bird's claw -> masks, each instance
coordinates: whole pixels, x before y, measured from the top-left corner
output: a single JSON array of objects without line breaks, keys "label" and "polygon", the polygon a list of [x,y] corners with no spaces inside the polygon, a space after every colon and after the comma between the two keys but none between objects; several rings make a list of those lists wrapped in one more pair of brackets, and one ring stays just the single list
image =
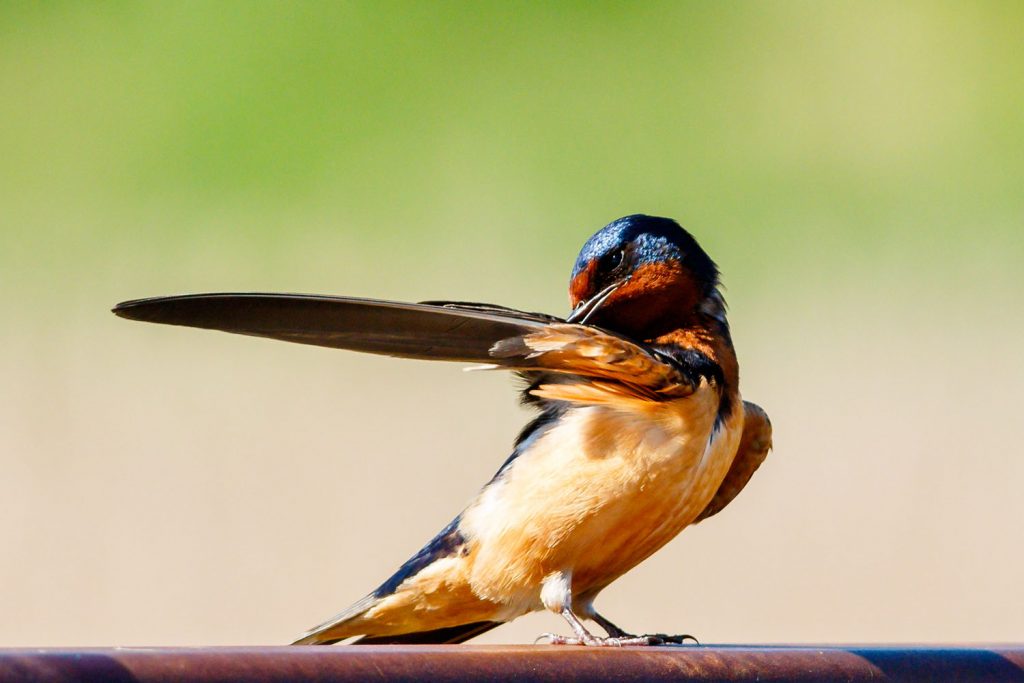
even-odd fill
[{"label": "bird's claw", "polygon": [[[573,636],[569,637],[551,633],[544,633],[535,640],[535,644],[545,640],[551,645],[575,645],[593,647],[649,646],[663,644],[667,642],[682,642],[678,641],[663,640],[662,636],[648,636],[600,637],[596,636],[582,637]],[[664,636],[666,640],[675,636]],[[691,637],[692,636],[680,636],[676,638]]]},{"label": "bird's claw", "polygon": [[691,641],[694,645],[701,645],[697,638],[689,634],[670,635],[668,634],[651,634],[642,636],[651,640],[651,645],[684,645],[687,641]]}]

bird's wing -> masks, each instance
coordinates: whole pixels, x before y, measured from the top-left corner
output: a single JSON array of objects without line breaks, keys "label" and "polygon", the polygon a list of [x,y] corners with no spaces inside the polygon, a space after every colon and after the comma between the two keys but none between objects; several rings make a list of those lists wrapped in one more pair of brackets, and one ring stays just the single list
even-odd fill
[{"label": "bird's wing", "polygon": [[[692,383],[670,359],[610,332],[583,325],[568,324],[558,318],[491,305],[463,302],[406,303],[348,297],[285,294],[223,293],[150,298],[123,302],[112,310],[119,316],[134,320],[211,329],[314,345],[409,358],[471,362],[524,371],[538,370],[587,378],[590,388],[578,382],[568,396],[570,384],[559,383],[558,399],[583,400],[579,393],[608,395],[608,391],[655,401],[692,392]],[[544,386],[534,391],[543,396]]]},{"label": "bird's wing", "polygon": [[608,331],[584,325],[561,323],[550,323],[537,330],[498,342],[490,351],[495,363],[522,369],[586,378],[585,382],[554,382],[537,386],[532,393],[543,398],[586,403],[606,403],[623,399],[662,400],[687,396],[694,391],[696,378],[688,376],[679,365],[666,356]]},{"label": "bird's wing", "polygon": [[416,304],[346,297],[284,294],[222,293],[174,296],[134,300],[118,304],[112,311],[121,317],[148,322],[204,328],[306,344],[409,358],[494,363],[489,349],[500,340],[539,330],[558,318],[482,304],[443,302]]},{"label": "bird's wing", "polygon": [[766,457],[772,445],[772,428],[770,420],[764,410],[755,404],[744,401],[744,427],[737,453],[730,468],[715,495],[695,521],[698,522],[718,513],[735,498],[746,485]]},{"label": "bird's wing", "polygon": [[528,320],[545,323],[562,323],[566,320],[551,315],[537,312],[528,312],[499,305],[473,302],[437,300],[422,301],[419,305],[435,306],[450,309],[473,312],[497,314],[523,320]]}]

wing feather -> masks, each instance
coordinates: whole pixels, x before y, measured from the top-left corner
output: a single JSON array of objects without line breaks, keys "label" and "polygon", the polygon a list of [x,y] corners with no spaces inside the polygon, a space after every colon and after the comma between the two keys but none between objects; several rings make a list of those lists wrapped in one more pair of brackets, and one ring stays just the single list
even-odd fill
[{"label": "wing feather", "polygon": [[542,384],[533,393],[541,397],[586,402],[602,402],[602,396],[608,399],[635,398],[647,400],[662,400],[687,396],[694,391],[693,382],[669,359],[627,339],[601,329],[577,324],[554,323],[527,334],[503,340],[495,344],[491,351],[495,359],[524,370],[553,372],[587,378],[587,384],[562,383]]},{"label": "wing feather", "polygon": [[476,363],[528,372],[539,371],[588,379],[589,387],[562,381],[536,387],[536,395],[579,402],[599,402],[629,398],[660,400],[692,394],[693,384],[669,358],[615,334],[593,327],[567,323],[555,317],[485,304],[462,302],[407,303],[349,297],[285,294],[217,293],[152,298],[124,302],[114,307],[114,313],[124,318],[157,323],[195,327],[306,344],[400,357]]},{"label": "wing feather", "polygon": [[493,362],[489,348],[499,340],[541,329],[549,322],[542,316],[487,305],[446,303],[418,304],[346,297],[284,294],[236,293],[215,293],[151,298],[120,303],[112,310],[116,315],[133,320],[210,329],[313,345],[408,358],[471,362]]},{"label": "wing feather", "polygon": [[737,453],[730,468],[715,495],[695,522],[701,521],[720,512],[726,506],[740,493],[763,462],[772,446],[772,428],[771,423],[765,411],[754,403],[744,401],[744,427]]}]

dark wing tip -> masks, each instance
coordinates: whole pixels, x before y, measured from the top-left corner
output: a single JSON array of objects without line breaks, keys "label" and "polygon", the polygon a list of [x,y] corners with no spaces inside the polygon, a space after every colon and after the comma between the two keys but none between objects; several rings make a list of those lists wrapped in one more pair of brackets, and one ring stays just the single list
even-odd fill
[{"label": "dark wing tip", "polygon": [[113,313],[122,318],[144,322],[208,329],[305,344],[409,358],[466,362],[495,362],[488,349],[502,339],[520,336],[544,327],[547,323],[533,314],[482,305],[454,305],[418,304],[338,296],[268,293],[202,293],[130,300],[115,305]]},{"label": "dark wing tip", "polygon": [[220,329],[216,320],[230,311],[238,314],[239,307],[287,306],[330,303],[335,297],[315,295],[245,292],[211,292],[213,293],[183,294],[143,298],[124,301],[117,304],[111,309],[115,315],[127,319],[149,322],[200,327],[212,327]]},{"label": "dark wing tip", "polygon": [[189,304],[191,300],[200,305],[205,301],[212,301],[228,297],[243,297],[247,295],[215,294],[192,294],[152,297],[124,301],[115,305],[111,310],[116,316],[127,319],[148,322],[183,324],[175,319],[179,303]]},{"label": "dark wing tip", "polygon": [[146,303],[152,299],[137,299],[120,302],[116,304],[110,311],[121,318],[136,320],[145,320]]}]

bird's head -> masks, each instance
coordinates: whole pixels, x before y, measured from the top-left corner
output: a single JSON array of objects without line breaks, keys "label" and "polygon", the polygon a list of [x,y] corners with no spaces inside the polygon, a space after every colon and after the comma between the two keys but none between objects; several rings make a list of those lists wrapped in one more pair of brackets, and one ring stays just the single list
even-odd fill
[{"label": "bird's head", "polygon": [[595,233],[583,246],[574,267],[570,284],[570,299],[573,310],[568,318],[570,322],[594,324],[641,340],[651,339],[697,320],[700,314],[721,315],[721,300],[718,290],[718,268],[689,233],[671,219],[641,215],[631,215],[616,220]]}]

